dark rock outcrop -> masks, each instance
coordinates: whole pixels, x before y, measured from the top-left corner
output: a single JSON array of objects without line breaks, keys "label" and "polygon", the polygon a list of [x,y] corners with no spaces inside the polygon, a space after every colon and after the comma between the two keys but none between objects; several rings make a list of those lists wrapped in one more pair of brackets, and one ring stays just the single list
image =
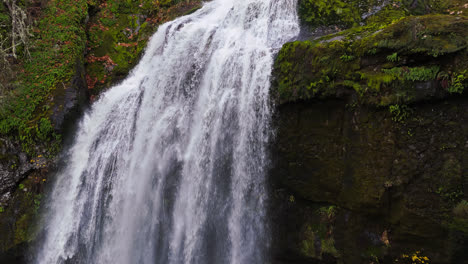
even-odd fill
[{"label": "dark rock outcrop", "polygon": [[89,98],[85,75],[86,75],[82,58],[77,58],[75,66],[75,73],[69,84],[62,84],[62,87],[59,85],[53,95],[53,108],[51,118],[54,128],[60,131],[67,126],[66,122],[73,123],[82,112],[83,107],[89,103],[88,98]]},{"label": "dark rock outcrop", "polygon": [[467,263],[468,256],[465,250],[468,245],[468,218],[456,213],[455,208],[466,204],[468,189],[468,138],[468,99],[461,98],[442,101],[425,102],[406,109],[408,116],[399,122],[389,110],[362,106],[351,106],[347,100],[330,100],[282,105],[278,114],[278,132],[273,172],[274,182],[274,212],[281,212],[274,221],[278,232],[274,237],[278,242],[279,257],[292,256],[299,258],[321,259],[328,254],[345,263],[365,263],[379,259],[383,263],[404,262],[404,255],[430,258],[430,263]]},{"label": "dark rock outcrop", "polygon": [[11,191],[16,188],[19,182],[33,169],[33,165],[29,161],[27,155],[21,151],[21,147],[15,144],[8,139],[4,139],[0,138],[0,206],[4,207],[6,205],[12,196]]}]

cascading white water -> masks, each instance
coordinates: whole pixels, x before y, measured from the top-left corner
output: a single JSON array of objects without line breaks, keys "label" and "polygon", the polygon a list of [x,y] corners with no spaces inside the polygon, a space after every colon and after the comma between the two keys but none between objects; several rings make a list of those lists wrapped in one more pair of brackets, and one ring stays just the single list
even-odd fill
[{"label": "cascading white water", "polygon": [[163,25],[153,37],[141,61],[125,81],[104,93],[82,120],[73,146],[69,151],[67,165],[58,175],[44,219],[44,238],[35,255],[34,261],[39,264],[64,263],[198,263],[202,264],[241,263],[264,263],[269,238],[265,229],[266,216],[265,201],[267,195],[264,184],[268,162],[266,144],[269,140],[271,112],[269,98],[270,77],[274,54],[284,43],[297,35],[299,31],[295,0],[215,0],[204,4],[203,8],[193,14]]}]

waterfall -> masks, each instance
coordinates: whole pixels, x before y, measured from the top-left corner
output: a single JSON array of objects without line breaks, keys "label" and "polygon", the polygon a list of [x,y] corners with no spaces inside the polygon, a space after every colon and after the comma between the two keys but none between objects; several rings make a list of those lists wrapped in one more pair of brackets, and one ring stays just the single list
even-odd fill
[{"label": "waterfall", "polygon": [[271,103],[269,99],[270,78],[274,56],[281,46],[299,33],[296,0],[214,0],[204,4],[197,12],[162,25],[152,38],[140,62],[124,81],[104,93],[81,120],[73,144],[67,152],[65,166],[58,174],[46,206],[43,236],[34,255],[34,262],[40,264],[71,263],[123,263],[159,263],[163,264],[182,263],[216,264],[227,263],[266,263],[269,239],[267,228],[265,175],[268,167],[267,143],[271,134]]}]

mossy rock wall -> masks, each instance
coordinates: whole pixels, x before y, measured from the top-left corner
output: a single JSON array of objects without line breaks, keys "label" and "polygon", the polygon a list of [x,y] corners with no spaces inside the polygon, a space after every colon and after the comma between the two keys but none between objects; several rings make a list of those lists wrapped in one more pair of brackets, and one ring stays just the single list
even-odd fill
[{"label": "mossy rock wall", "polygon": [[427,15],[419,17],[407,17],[395,23],[377,28],[364,26],[310,41],[299,41],[286,44],[280,52],[275,64],[274,72],[273,95],[281,103],[318,98],[334,98],[355,94],[356,103],[378,106],[386,106],[394,104],[405,104],[462,93],[468,85],[468,30],[468,17],[445,15]]},{"label": "mossy rock wall", "polygon": [[[398,122],[389,111],[365,106],[358,107],[349,105],[347,100],[330,100],[282,105],[279,110],[277,126],[278,131],[273,172],[275,187],[274,198],[278,207],[272,210],[285,212],[274,221],[283,223],[278,225],[281,256],[317,259],[328,254],[345,263],[364,263],[378,259],[384,263],[393,263],[404,255],[418,254],[429,257],[432,263],[465,263],[468,258],[465,250],[468,245],[467,219],[454,214],[454,208],[468,198],[468,139],[468,99],[460,98],[446,101],[422,103],[411,108],[411,112],[405,120]],[[333,216],[324,217],[322,211],[334,206]],[[332,240],[334,246],[323,251],[319,248]],[[310,248],[310,240],[313,235],[316,246]]]}]

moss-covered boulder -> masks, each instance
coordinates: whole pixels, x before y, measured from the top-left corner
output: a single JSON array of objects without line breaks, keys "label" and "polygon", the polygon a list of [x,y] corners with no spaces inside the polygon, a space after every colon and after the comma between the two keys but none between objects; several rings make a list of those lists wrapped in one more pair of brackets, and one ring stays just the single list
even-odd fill
[{"label": "moss-covered boulder", "polygon": [[377,21],[390,21],[397,18],[412,15],[421,15],[437,13],[458,13],[465,3],[463,0],[299,0],[299,15],[303,24],[313,29],[322,26],[328,27],[330,26],[342,28],[347,28]]},{"label": "moss-covered boulder", "polygon": [[338,97],[356,94],[356,102],[378,106],[386,106],[394,104],[404,104],[461,93],[468,84],[468,30],[468,18],[463,16],[443,15],[427,15],[425,16],[407,17],[375,31],[376,28],[367,26],[356,28],[312,41],[299,41],[286,44],[280,52],[275,65],[274,93],[281,103],[315,98]]}]

